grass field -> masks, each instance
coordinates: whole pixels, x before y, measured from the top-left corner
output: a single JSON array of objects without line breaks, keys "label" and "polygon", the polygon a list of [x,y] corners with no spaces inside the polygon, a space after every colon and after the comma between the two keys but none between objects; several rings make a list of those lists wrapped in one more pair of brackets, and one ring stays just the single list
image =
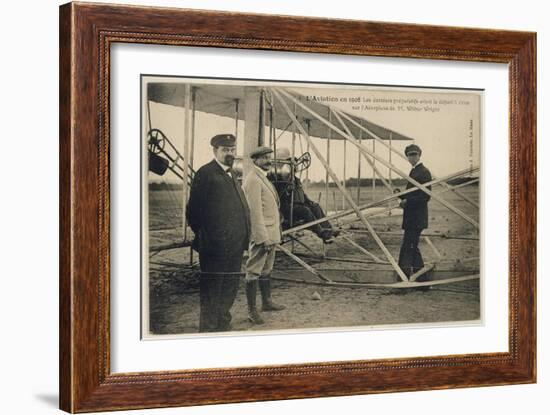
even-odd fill
[{"label": "grass field", "polygon": [[[264,313],[265,325],[253,326],[247,322],[244,288],[240,292],[233,308],[233,330],[273,330],[360,326],[414,324],[479,320],[480,316],[480,301],[479,280],[437,286],[427,291],[330,287],[305,284],[289,281],[293,279],[315,282],[319,280],[279,251],[273,276],[286,279],[274,282],[274,295],[278,301],[286,305],[287,309],[279,313]],[[150,271],[149,275],[151,332],[155,334],[193,333],[197,331],[199,310],[197,275],[189,264],[197,261],[197,254],[191,259],[189,247],[160,252],[150,258]],[[423,240],[420,246],[425,262],[437,262],[436,279],[479,272],[479,247],[478,232],[472,225],[432,198],[429,204],[429,228],[425,231],[442,258]],[[394,274],[390,266],[355,262],[365,260],[367,256],[339,237],[334,244],[324,245],[308,230],[302,232],[300,238],[314,252],[343,259],[342,261],[306,259],[309,264],[333,280],[347,282],[387,281]],[[182,220],[182,191],[149,191],[149,246],[183,239]],[[402,235],[400,210],[394,210],[391,216],[373,217],[369,220],[395,259],[398,255]],[[325,199],[325,186],[318,185],[308,188],[308,195],[330,213],[343,209],[341,194],[334,187]],[[358,221],[345,226],[345,233],[361,246],[384,260],[384,255],[371,236],[366,232]],[[440,195],[475,220],[479,222],[479,209],[451,191]],[[378,186],[374,195],[371,187],[362,187],[359,192],[359,205],[390,195],[388,191]],[[476,184],[459,190],[474,202],[479,201],[479,190]],[[312,253],[295,243],[295,253],[307,255]],[[358,192],[356,188],[347,188],[356,200]],[[348,219],[333,221],[333,225],[340,225]],[[435,186],[433,191],[442,191],[443,187]]]}]

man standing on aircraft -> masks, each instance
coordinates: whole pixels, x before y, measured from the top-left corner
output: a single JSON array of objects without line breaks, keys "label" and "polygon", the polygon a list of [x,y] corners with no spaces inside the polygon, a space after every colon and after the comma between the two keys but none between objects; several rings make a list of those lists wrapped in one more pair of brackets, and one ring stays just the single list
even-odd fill
[{"label": "man standing on aircraft", "polygon": [[[430,196],[422,190],[418,189],[410,193],[400,196],[400,205],[403,209],[403,214],[402,229],[404,229],[404,234],[399,257],[399,266],[408,277],[424,267],[423,259],[418,247],[419,240],[422,230],[428,228],[428,203]],[[433,179],[430,172],[420,161],[420,157],[422,152],[419,146],[412,144],[405,148],[405,153],[409,162],[413,167],[408,176],[421,184],[429,182]],[[406,189],[416,187],[408,181]],[[431,191],[431,186],[426,187]]]}]

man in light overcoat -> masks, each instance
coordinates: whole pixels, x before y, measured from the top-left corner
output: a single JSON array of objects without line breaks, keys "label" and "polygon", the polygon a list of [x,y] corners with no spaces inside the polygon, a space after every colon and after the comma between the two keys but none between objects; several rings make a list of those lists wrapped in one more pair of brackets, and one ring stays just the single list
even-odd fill
[{"label": "man in light overcoat", "polygon": [[246,264],[246,292],[248,307],[248,316],[250,321],[255,324],[260,324],[264,322],[256,307],[256,296],[258,285],[261,291],[262,305],[262,311],[279,311],[286,307],[274,303],[271,298],[271,280],[270,276],[274,266],[276,246],[281,242],[281,224],[279,208],[280,204],[277,192],[266,176],[271,168],[271,155],[273,151],[268,147],[259,147],[251,152],[250,156],[254,164],[253,168],[246,177],[243,183],[243,189],[250,209],[251,231],[249,250],[249,258]]}]

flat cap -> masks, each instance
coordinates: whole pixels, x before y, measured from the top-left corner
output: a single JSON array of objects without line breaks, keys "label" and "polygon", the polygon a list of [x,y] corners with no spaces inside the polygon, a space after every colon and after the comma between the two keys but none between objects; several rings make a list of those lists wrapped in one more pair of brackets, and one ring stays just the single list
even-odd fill
[{"label": "flat cap", "polygon": [[210,140],[210,144],[214,147],[218,147],[223,146],[228,147],[232,147],[236,145],[236,137],[232,134],[219,134],[215,136]]},{"label": "flat cap", "polygon": [[407,157],[410,153],[416,153],[420,155],[422,154],[422,151],[419,146],[415,144],[412,144],[406,147],[404,152]]},{"label": "flat cap", "polygon": [[271,148],[264,146],[260,146],[252,151],[250,154],[250,158],[255,159],[263,156],[267,154],[273,153],[273,151]]}]

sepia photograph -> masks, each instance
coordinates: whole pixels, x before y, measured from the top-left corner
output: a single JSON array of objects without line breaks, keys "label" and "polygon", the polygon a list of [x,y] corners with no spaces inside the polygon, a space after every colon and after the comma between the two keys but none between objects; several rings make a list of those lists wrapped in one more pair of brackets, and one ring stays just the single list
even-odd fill
[{"label": "sepia photograph", "polygon": [[293,80],[231,79],[141,75],[141,152],[142,339],[155,339],[202,335],[230,335],[342,330],[478,325],[483,323],[483,285],[480,222],[482,201],[480,165],[483,129],[483,90],[444,88],[433,86],[404,86],[308,82]]}]

